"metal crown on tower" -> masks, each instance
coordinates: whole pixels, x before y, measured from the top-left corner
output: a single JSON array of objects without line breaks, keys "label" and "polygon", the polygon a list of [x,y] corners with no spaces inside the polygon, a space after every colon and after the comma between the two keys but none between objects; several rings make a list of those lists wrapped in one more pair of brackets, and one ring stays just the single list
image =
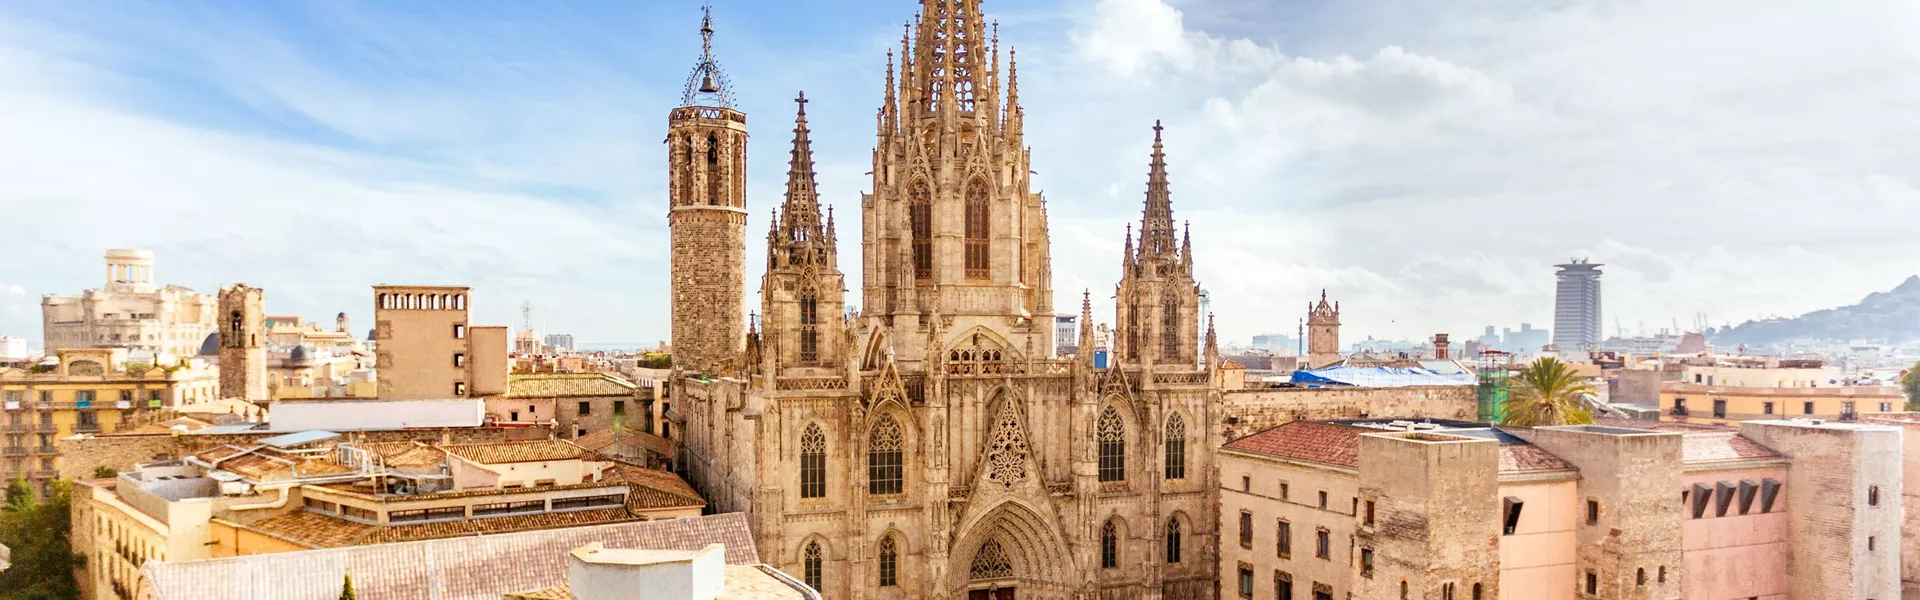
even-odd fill
[{"label": "metal crown on tower", "polygon": [[702,55],[690,74],[683,89],[682,106],[706,106],[733,109],[732,91],[728,78],[713,55],[712,46],[713,29],[710,3],[704,7],[701,34],[703,41]]}]

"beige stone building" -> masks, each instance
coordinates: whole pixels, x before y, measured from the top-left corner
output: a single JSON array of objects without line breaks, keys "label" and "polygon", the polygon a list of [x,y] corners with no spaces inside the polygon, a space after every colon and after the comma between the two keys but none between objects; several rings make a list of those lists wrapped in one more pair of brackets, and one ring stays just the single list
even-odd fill
[{"label": "beige stone building", "polygon": [[112,480],[84,481],[75,493],[75,552],[87,556],[90,598],[136,598],[143,568],[151,561],[181,562],[205,559],[699,516],[706,503],[676,475],[604,459],[563,440],[471,443],[374,442],[342,441],[329,432],[304,432],[259,440],[257,444],[219,446],[173,460],[144,463]]},{"label": "beige stone building", "polygon": [[[691,307],[681,299],[737,290],[688,276],[688,268],[726,275],[744,270],[734,251],[682,246],[680,221],[674,224],[674,373],[663,389],[661,435],[680,445],[676,461],[718,510],[750,513],[758,546],[769,561],[834,598],[1212,598],[1215,593],[1215,451],[1228,424],[1291,420],[1305,414],[1401,414],[1463,417],[1472,410],[1472,390],[1401,389],[1307,396],[1291,390],[1225,390],[1215,341],[1203,321],[1190,241],[1175,224],[1162,127],[1141,138],[1148,174],[1138,231],[1123,231],[1126,253],[1117,279],[1112,360],[1096,367],[1093,351],[1057,359],[1046,200],[1033,190],[1015,65],[1009,52],[1005,66],[978,3],[928,0],[890,68],[878,117],[871,192],[861,196],[861,311],[849,311],[833,213],[821,210],[804,95],[794,124],[785,196],[768,233],[758,322],[750,329],[714,319],[724,301]],[[711,55],[688,83],[685,105],[670,116],[672,219],[687,217],[684,198],[734,198],[726,181],[715,195],[713,172],[736,173],[745,165],[725,159],[732,128],[745,122],[725,94],[703,95]],[[1089,295],[1080,304],[1079,348],[1098,347]],[[710,115],[727,121],[689,130],[685,115]],[[740,243],[718,233],[700,233],[705,243]],[[684,335],[690,321],[724,330]]]},{"label": "beige stone building", "polygon": [[105,254],[107,280],[104,288],[88,290],[77,296],[46,296],[42,299],[44,350],[49,356],[64,348],[107,346],[164,351],[177,357],[193,357],[204,339],[216,330],[215,318],[216,298],[176,286],[159,287],[154,282],[154,253],[144,250],[116,249]]},{"label": "beige stone building", "polygon": [[503,326],[471,326],[468,320],[470,288],[446,286],[374,286],[376,359],[379,398],[477,398],[505,393],[508,371],[508,329]]},{"label": "beige stone building", "polygon": [[1339,339],[1340,311],[1338,303],[1329,303],[1324,290],[1318,304],[1309,306],[1307,316],[1308,354],[1304,368],[1315,369],[1324,367],[1340,362],[1342,358]]},{"label": "beige stone building", "polygon": [[268,361],[266,351],[267,338],[264,316],[264,291],[244,284],[222,287],[219,293],[220,314],[223,319],[220,332],[215,334],[219,341],[221,398],[263,403],[272,400],[267,373]]},{"label": "beige stone building", "polygon": [[1753,421],[1733,429],[1669,423],[1623,421],[1596,426],[1509,429],[1459,422],[1373,420],[1292,422],[1229,442],[1220,452],[1223,535],[1220,568],[1223,598],[1506,598],[1511,599],[1898,598],[1902,507],[1892,494],[1901,484],[1898,434],[1890,427],[1799,421]]}]

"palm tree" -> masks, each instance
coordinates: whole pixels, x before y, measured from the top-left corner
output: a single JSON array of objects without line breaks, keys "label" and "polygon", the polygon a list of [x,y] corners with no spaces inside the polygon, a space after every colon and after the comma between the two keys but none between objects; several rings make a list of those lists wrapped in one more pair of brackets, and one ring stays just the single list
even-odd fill
[{"label": "palm tree", "polygon": [[1569,369],[1567,364],[1553,357],[1544,357],[1527,366],[1512,383],[1512,388],[1503,406],[1504,416],[1502,424],[1527,427],[1590,424],[1594,422],[1592,416],[1583,404],[1582,397],[1594,393],[1593,388]]}]

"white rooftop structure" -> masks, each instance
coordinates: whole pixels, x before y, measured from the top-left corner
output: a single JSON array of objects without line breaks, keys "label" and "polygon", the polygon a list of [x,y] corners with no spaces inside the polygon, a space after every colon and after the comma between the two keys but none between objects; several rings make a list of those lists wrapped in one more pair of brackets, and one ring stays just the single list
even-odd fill
[{"label": "white rooftop structure", "polygon": [[480,399],[409,400],[320,399],[316,400],[283,400],[272,402],[268,412],[268,430],[273,432],[394,430],[425,428],[465,428],[478,427],[484,425],[485,403]]}]

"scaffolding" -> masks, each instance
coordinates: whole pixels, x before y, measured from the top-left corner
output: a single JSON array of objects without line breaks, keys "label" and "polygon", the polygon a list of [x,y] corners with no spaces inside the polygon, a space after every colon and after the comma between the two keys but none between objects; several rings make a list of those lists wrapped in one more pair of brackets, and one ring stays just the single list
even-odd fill
[{"label": "scaffolding", "polygon": [[1478,421],[1486,423],[1499,423],[1504,417],[1504,406],[1509,394],[1509,382],[1513,366],[1513,354],[1497,350],[1486,350],[1481,353],[1477,363],[1478,381],[1477,397],[1478,411]]}]

